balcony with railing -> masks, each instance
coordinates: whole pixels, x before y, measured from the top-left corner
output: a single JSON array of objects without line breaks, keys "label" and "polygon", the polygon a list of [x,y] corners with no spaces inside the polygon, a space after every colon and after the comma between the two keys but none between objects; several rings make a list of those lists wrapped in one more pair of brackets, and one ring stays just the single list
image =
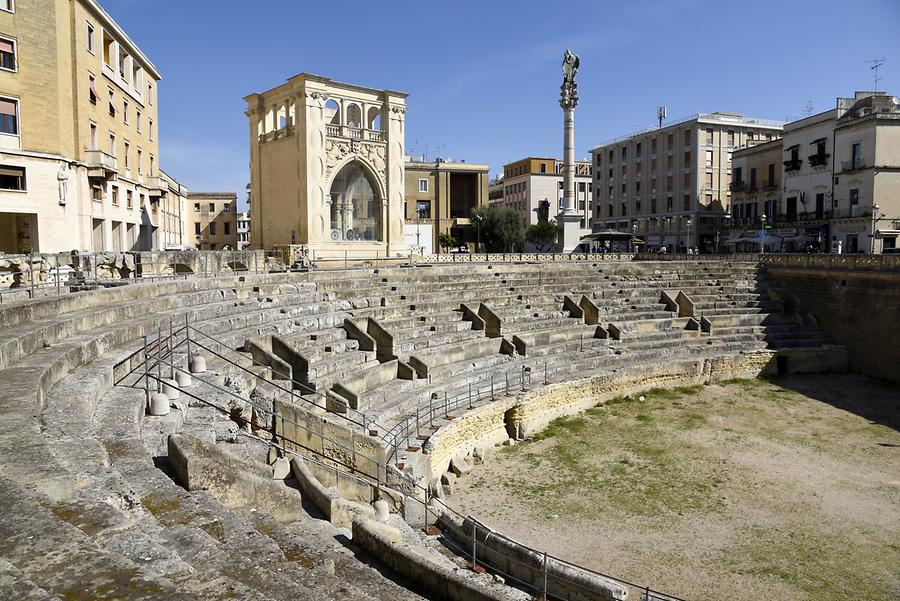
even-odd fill
[{"label": "balcony with railing", "polygon": [[146,177],[144,184],[149,191],[150,198],[160,198],[165,197],[168,191],[168,185],[161,177],[157,176]]},{"label": "balcony with railing", "polygon": [[811,167],[823,167],[827,165],[828,159],[831,155],[828,153],[817,153],[808,156],[808,160]]},{"label": "balcony with railing", "polygon": [[87,150],[85,153],[85,160],[88,170],[88,177],[106,179],[115,177],[118,174],[117,161],[116,157],[100,150]]},{"label": "balcony with railing", "polygon": [[327,136],[354,140],[358,141],[381,142],[385,142],[385,133],[381,130],[359,128],[359,127],[337,125],[331,124],[326,124],[326,131]]},{"label": "balcony with railing", "polygon": [[788,172],[800,170],[802,164],[802,160],[798,157],[796,158],[792,158],[788,160],[784,161],[785,172]]},{"label": "balcony with railing", "polygon": [[737,180],[733,181],[729,184],[729,190],[736,192],[747,190],[748,186],[747,182]]},{"label": "balcony with railing", "polygon": [[295,131],[295,127],[291,125],[292,126],[286,126],[279,129],[268,132],[269,133],[260,134],[259,139],[260,143],[266,143],[284,139],[294,135]]},{"label": "balcony with railing", "polygon": [[849,172],[863,170],[868,168],[869,166],[865,161],[859,160],[851,160],[849,161],[843,161],[841,164],[842,168],[842,172]]}]

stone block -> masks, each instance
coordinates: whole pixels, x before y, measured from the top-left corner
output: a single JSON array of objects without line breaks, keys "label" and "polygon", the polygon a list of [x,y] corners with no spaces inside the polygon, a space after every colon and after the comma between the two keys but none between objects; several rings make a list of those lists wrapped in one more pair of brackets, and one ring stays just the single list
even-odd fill
[{"label": "stone block", "polygon": [[451,459],[450,466],[450,471],[458,477],[468,474],[471,470],[471,468],[465,460],[461,458],[456,457]]},{"label": "stone block", "polygon": [[204,490],[216,498],[227,508],[256,508],[269,514],[275,519],[282,522],[291,522],[301,519],[303,512],[299,492],[271,479],[269,468],[237,457],[214,445],[210,445],[194,437],[172,434],[168,441],[169,460],[178,482],[190,491]]}]

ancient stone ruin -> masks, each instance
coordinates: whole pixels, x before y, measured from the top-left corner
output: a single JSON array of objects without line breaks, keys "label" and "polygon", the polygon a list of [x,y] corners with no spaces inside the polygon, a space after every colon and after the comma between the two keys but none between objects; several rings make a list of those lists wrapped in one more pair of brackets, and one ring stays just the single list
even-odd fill
[{"label": "ancient stone ruin", "polygon": [[477,518],[453,513],[453,484],[490,456],[494,446],[529,436],[560,415],[571,414],[609,398],[649,389],[771,374],[847,370],[847,351],[824,333],[813,313],[754,260],[632,261],[513,262],[505,261],[273,273],[223,271],[219,276],[158,279],[0,304],[0,588],[27,599],[526,599],[542,596],[585,599],[674,599],[557,561],[489,530]]}]

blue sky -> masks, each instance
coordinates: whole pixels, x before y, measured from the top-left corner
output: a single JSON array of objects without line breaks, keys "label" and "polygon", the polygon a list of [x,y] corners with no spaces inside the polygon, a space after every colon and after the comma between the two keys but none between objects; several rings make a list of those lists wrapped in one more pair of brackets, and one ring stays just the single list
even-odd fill
[{"label": "blue sky", "polygon": [[530,155],[559,156],[562,152],[562,112],[558,105],[561,57],[567,46],[580,55],[579,92],[581,100],[576,113],[576,150],[581,157],[600,141],[652,125],[658,105],[666,104],[671,118],[698,112],[734,111],[761,118],[790,119],[803,116],[810,100],[818,113],[834,106],[835,99],[875,85],[867,60],[885,57],[879,88],[900,96],[900,0],[729,1],[689,0],[530,2],[468,1],[311,2],[307,0],[99,0],[164,74],[158,89],[161,167],[195,191],[236,191],[242,198],[248,178],[248,128],[243,97],[281,84],[286,78],[305,71],[363,85],[408,91],[407,152],[489,163],[494,175],[505,163]]}]

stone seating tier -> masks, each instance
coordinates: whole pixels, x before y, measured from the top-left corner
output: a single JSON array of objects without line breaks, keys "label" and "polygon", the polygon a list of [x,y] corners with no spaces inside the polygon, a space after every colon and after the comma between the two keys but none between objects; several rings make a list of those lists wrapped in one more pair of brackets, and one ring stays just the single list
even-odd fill
[{"label": "stone seating tier", "polygon": [[[346,551],[330,523],[308,517],[283,525],[260,513],[228,508],[206,493],[188,493],[156,466],[165,434],[178,428],[214,428],[209,410],[172,411],[165,419],[146,417],[143,391],[114,385],[117,363],[141,346],[141,336],[184,320],[236,350],[248,338],[278,333],[323,356],[360,353],[342,332],[343,319],[381,310],[391,295],[386,285],[423,286],[422,294],[437,298],[415,306],[390,307],[404,323],[449,324],[460,303],[441,279],[480,281],[482,293],[515,316],[517,303],[532,303],[546,319],[522,319],[543,328],[578,322],[562,315],[561,293],[609,299],[620,321],[639,321],[658,304],[660,289],[683,289],[710,295],[746,294],[713,302],[709,309],[730,309],[714,303],[736,302],[734,314],[714,315],[712,335],[694,331],[650,331],[615,341],[603,339],[569,340],[536,346],[526,357],[497,354],[435,368],[429,380],[387,382],[371,391],[372,414],[384,428],[433,394],[461,392],[474,380],[527,367],[541,381],[545,364],[550,380],[604,373],[619,366],[665,361],[679,355],[720,356],[771,344],[821,345],[828,342],[816,329],[791,315],[741,312],[740,307],[773,309],[755,281],[756,266],[733,263],[712,270],[706,262],[632,264],[566,264],[545,266],[536,284],[533,265],[459,266],[198,278],[121,287],[13,303],[0,307],[3,362],[0,366],[0,510],[0,537],[7,542],[0,556],[0,591],[6,598],[66,598],[80,595],[76,588],[89,573],[91,589],[108,598],[125,583],[134,599],[327,599],[420,599]],[[435,331],[411,326],[408,341],[428,337]],[[428,312],[448,302],[441,319]]]}]

